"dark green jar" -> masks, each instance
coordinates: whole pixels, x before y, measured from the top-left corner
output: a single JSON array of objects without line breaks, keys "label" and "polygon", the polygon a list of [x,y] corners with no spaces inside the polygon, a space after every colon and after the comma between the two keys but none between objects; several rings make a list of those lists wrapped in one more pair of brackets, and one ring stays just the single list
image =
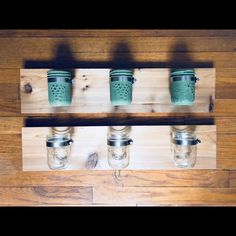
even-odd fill
[{"label": "dark green jar", "polygon": [[173,69],[171,73],[170,83],[171,101],[173,105],[185,105],[192,106],[195,100],[195,83],[199,79],[195,77],[195,73],[194,69]]},{"label": "dark green jar", "polygon": [[111,103],[115,106],[122,105],[127,105],[131,104],[132,100],[132,84],[133,84],[135,80],[133,77],[133,72],[132,70],[122,69],[117,69],[115,70],[111,70],[110,73],[110,99]]},{"label": "dark green jar", "polygon": [[71,74],[69,71],[55,70],[51,70],[47,72],[48,86],[48,94],[49,104],[54,107],[65,106],[70,106],[72,98],[72,81]]}]

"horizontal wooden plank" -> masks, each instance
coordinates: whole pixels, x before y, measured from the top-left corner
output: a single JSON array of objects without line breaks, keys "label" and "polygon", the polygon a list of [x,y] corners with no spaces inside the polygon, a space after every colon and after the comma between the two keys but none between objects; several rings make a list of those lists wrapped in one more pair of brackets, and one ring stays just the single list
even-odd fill
[{"label": "horizontal wooden plank", "polygon": [[22,171],[22,163],[21,152],[19,153],[0,153],[0,164],[1,174],[5,176],[6,177],[13,174],[14,175],[18,173],[20,171]]},{"label": "horizontal wooden plank", "polygon": [[232,187],[236,187],[236,170],[230,170],[229,175],[229,186]]},{"label": "horizontal wooden plank", "polygon": [[[117,183],[112,176],[112,171],[96,171],[96,172],[87,170],[73,171],[34,172],[23,172],[18,169],[17,171],[11,170],[8,167],[6,172],[0,164],[0,187],[9,186],[74,186],[119,186],[119,184],[123,186],[171,186],[194,187],[229,187],[229,171],[213,170],[181,170],[183,171],[174,170],[162,171],[164,170],[152,171],[137,171],[123,170],[120,174],[120,183]],[[17,161],[16,159],[11,165],[13,169],[13,163]]]},{"label": "horizontal wooden plank", "polygon": [[98,187],[94,187],[94,192],[93,203],[96,204],[124,205],[166,205],[173,206],[177,205],[192,206],[219,206],[236,205],[236,188],[198,188],[166,187],[111,187],[102,186]]},{"label": "horizontal wooden plank", "polygon": [[236,31],[234,30],[187,30],[163,30],[159,29],[147,30],[134,30],[128,29],[110,30],[112,29],[106,30],[107,29],[99,30],[75,30],[71,29],[65,30],[60,29],[54,30],[0,30],[0,37],[15,37],[13,38],[22,37],[31,37],[35,38],[40,37],[51,37],[49,38],[58,37],[62,38],[65,37],[106,37],[217,37],[215,36],[231,37],[236,35]]},{"label": "horizontal wooden plank", "polygon": [[216,68],[216,86],[225,87],[231,87],[232,85],[235,86],[236,84],[236,70],[235,72],[234,68]]},{"label": "horizontal wooden plank", "polygon": [[[0,132],[1,136],[5,134],[21,134],[21,130],[24,125],[24,121],[23,117],[0,117]],[[13,141],[15,141],[14,138]],[[4,140],[4,135],[3,138]]]},{"label": "horizontal wooden plank", "polygon": [[20,80],[19,78],[20,74],[20,73],[19,69],[0,69],[0,86],[4,88],[4,86],[7,86],[9,84],[19,84]]},{"label": "horizontal wooden plank", "polygon": [[219,117],[215,119],[217,127],[217,133],[228,133],[226,134],[232,133],[236,133],[236,118],[234,117]]},{"label": "horizontal wooden plank", "polygon": [[[67,38],[65,42],[62,41],[61,37],[55,38],[47,37],[49,38],[37,38],[37,40],[28,37],[22,38],[13,38],[15,37],[4,38],[0,37],[0,53],[5,56],[7,52],[12,55],[16,55],[19,53],[24,53],[24,56],[35,55],[38,53],[43,53],[44,55],[52,53],[52,49],[54,49],[59,45],[64,45],[62,53],[65,52],[65,44],[71,45],[71,51],[78,53],[87,52],[85,53],[124,52],[153,52],[206,52],[234,52],[236,41],[235,37],[159,37],[155,36],[149,37],[134,37],[130,36],[122,40],[118,37],[79,37]],[[15,51],[16,47],[18,51]]]},{"label": "horizontal wooden plank", "polygon": [[0,115],[19,115],[20,113],[20,100],[19,85],[17,84],[3,84],[5,85],[0,84],[0,107],[1,107],[0,111]]},{"label": "horizontal wooden plank", "polygon": [[34,48],[29,49],[30,51],[28,55],[23,52],[16,55],[12,52],[5,51],[0,59],[0,68],[42,68],[57,68],[61,67],[68,68],[73,68],[77,67],[84,68],[101,68],[114,67],[147,68],[159,68],[182,67],[203,67],[207,68],[211,67],[222,68],[226,67],[229,68],[235,68],[236,62],[236,52],[187,52],[152,52],[154,51],[146,52],[135,52],[131,50],[127,50],[122,52],[76,52],[70,45],[62,46],[62,52],[60,52],[60,47],[55,45],[43,52],[39,52]]},{"label": "horizontal wooden plank", "polygon": [[2,153],[7,153],[11,154],[16,153],[21,153],[21,134],[11,134],[13,133],[9,134],[0,135],[0,156],[1,154]]},{"label": "horizontal wooden plank", "polygon": [[48,187],[44,186],[42,187],[39,186],[35,187],[0,187],[0,206],[25,206],[48,205],[77,205],[86,204],[88,205],[92,203],[92,188],[86,187]]},{"label": "horizontal wooden plank", "polygon": [[231,170],[235,170],[236,168],[236,159],[231,157],[227,158],[221,158],[223,159],[219,158],[217,160],[217,169]]},{"label": "horizontal wooden plank", "polygon": [[[130,149],[130,162],[127,168],[131,170],[140,169],[150,169],[154,170],[159,169],[180,169],[174,165],[172,158],[173,154],[171,151],[171,126],[131,126],[130,136],[134,141]],[[107,155],[107,137],[108,127],[104,126],[96,127],[73,127],[72,139],[74,140],[71,150],[71,163],[67,170],[81,170],[86,169],[86,163],[88,158],[92,153],[96,153],[98,156],[98,163],[95,170],[108,170],[112,168],[108,166]],[[22,149],[23,171],[45,171],[50,170],[47,164],[47,150],[45,145],[46,139],[46,135],[51,133],[50,127],[40,127],[36,128],[23,128],[22,133]],[[215,169],[216,165],[216,126],[212,125],[208,126],[189,126],[190,129],[194,129],[197,136],[201,141],[201,145],[198,145],[198,153],[197,162],[194,169]]]},{"label": "horizontal wooden plank", "polygon": [[236,89],[236,85],[232,85],[229,87],[230,86],[225,87],[227,86],[222,87],[224,86],[220,87],[218,85],[216,92],[216,98],[232,99],[236,99],[236,92],[235,94]]},{"label": "horizontal wooden plank", "polygon": [[234,117],[236,114],[236,99],[215,99],[215,116],[218,117]]},{"label": "horizontal wooden plank", "polygon": [[[169,86],[170,69],[134,69],[134,76],[137,80],[133,87],[132,104],[128,106],[122,106],[116,107],[112,106],[110,101],[109,74],[110,69],[106,68],[107,69],[74,69],[75,74],[73,86],[73,94],[72,103],[70,107],[57,108],[51,107],[48,101],[47,74],[48,69],[21,69],[21,109],[22,113],[107,113],[148,113],[155,112],[159,113],[172,112],[176,113],[183,112],[209,112],[210,96],[214,101],[215,93],[215,69],[213,68],[195,69],[196,76],[200,78],[196,85],[196,98],[194,104],[191,106],[173,106],[171,102]],[[30,84],[32,90],[30,93],[24,89],[26,84]]]},{"label": "horizontal wooden plank", "polygon": [[[0,116],[4,117],[8,117],[21,116],[20,111],[20,98],[15,99],[9,94],[6,89],[0,97],[0,104],[1,108],[0,112]],[[148,116],[153,117],[161,117],[165,116],[167,117],[171,116],[190,117],[194,118],[205,117],[213,116],[208,113],[187,113],[189,112],[182,113],[178,113],[174,112],[170,113],[158,113],[154,110],[150,109],[147,105],[146,111],[150,111],[152,113],[133,113],[132,115],[126,113],[125,115],[121,116],[126,120],[133,117],[140,118]],[[236,117],[236,99],[215,99],[215,111],[214,113],[215,117]],[[114,112],[108,113],[99,113],[95,112],[94,114],[90,113],[81,113],[73,116],[79,118],[81,117],[90,119],[91,118],[109,118],[114,117],[115,120],[118,114]],[[28,113],[28,116],[44,116],[49,117],[54,115],[51,113]],[[10,89],[16,91],[17,88]],[[58,114],[55,114],[55,117],[58,117]]]}]

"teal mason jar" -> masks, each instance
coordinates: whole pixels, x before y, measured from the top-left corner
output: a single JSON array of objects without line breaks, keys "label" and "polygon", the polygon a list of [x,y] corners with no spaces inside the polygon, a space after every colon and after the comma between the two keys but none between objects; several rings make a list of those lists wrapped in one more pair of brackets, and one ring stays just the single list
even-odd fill
[{"label": "teal mason jar", "polygon": [[72,77],[70,72],[69,71],[55,70],[51,70],[47,72],[48,86],[48,92],[49,104],[54,107],[65,106],[70,106],[72,98]]},{"label": "teal mason jar", "polygon": [[122,69],[117,69],[115,70],[111,70],[110,73],[110,100],[112,104],[112,105],[116,106],[123,105],[127,105],[131,104],[132,100],[132,85],[135,81],[135,79],[133,77],[133,72],[132,70]]},{"label": "teal mason jar", "polygon": [[199,79],[195,77],[195,73],[194,69],[173,69],[171,73],[170,83],[171,101],[173,105],[185,105],[192,106],[195,100],[195,84],[198,79],[199,81]]}]

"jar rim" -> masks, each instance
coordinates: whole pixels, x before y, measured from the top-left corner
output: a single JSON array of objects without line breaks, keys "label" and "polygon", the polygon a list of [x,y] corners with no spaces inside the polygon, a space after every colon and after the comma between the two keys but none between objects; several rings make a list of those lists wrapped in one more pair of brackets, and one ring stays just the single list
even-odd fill
[{"label": "jar rim", "polygon": [[51,77],[71,77],[71,73],[70,71],[56,70],[50,70],[47,72],[47,76],[48,78]]},{"label": "jar rim", "polygon": [[173,69],[171,72],[171,76],[182,76],[186,75],[195,76],[195,70],[193,69]]},{"label": "jar rim", "polygon": [[128,69],[112,69],[110,72],[110,77],[115,76],[131,76],[132,78],[133,74],[133,71]]}]

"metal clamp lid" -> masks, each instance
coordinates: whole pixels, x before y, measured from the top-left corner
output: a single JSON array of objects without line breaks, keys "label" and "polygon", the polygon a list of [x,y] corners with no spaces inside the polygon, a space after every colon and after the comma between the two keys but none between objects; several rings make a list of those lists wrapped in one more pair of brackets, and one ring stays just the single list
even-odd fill
[{"label": "metal clamp lid", "polygon": [[48,80],[49,84],[51,82],[61,82],[72,83],[73,79],[72,78],[62,77],[52,77],[48,78]]},{"label": "metal clamp lid", "polygon": [[201,140],[197,139],[173,139],[173,143],[179,145],[185,145],[183,146],[192,145],[198,145],[196,144],[201,143]]},{"label": "metal clamp lid", "polygon": [[122,75],[123,76],[118,76],[110,77],[110,81],[112,82],[119,81],[123,82],[127,82],[127,81],[132,83],[132,84],[136,82],[138,80],[133,77],[129,77]]},{"label": "metal clamp lid", "polygon": [[49,147],[62,147],[71,145],[73,142],[73,140],[71,139],[57,137],[53,137],[49,139],[46,142],[46,146]]},{"label": "metal clamp lid", "polygon": [[184,76],[174,76],[170,78],[174,81],[186,81],[190,80],[195,82],[195,83],[200,80],[200,79],[194,76],[186,75],[182,75]]},{"label": "metal clamp lid", "polygon": [[107,145],[112,146],[120,147],[121,146],[127,146],[132,144],[133,142],[133,140],[131,139],[108,139],[107,141]]}]

